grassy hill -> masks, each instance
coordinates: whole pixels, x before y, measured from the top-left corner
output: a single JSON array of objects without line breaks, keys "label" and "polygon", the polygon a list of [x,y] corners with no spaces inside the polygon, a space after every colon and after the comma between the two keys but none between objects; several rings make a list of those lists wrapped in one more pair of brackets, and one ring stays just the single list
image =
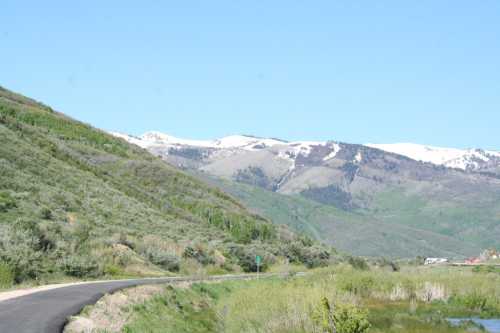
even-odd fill
[{"label": "grassy hill", "polygon": [[[448,235],[432,230],[432,220],[425,214],[431,214],[437,210],[433,209],[428,212],[420,207],[428,204],[413,198],[392,192],[381,195],[377,200],[378,214],[371,211],[348,211],[329,205],[322,204],[299,195],[291,196],[277,193],[253,186],[213,177],[208,177],[209,181],[218,186],[223,190],[238,198],[253,210],[277,223],[287,225],[336,248],[356,255],[369,256],[403,257],[410,258],[418,256],[436,256],[459,257],[480,253],[481,246],[474,243],[461,240],[459,235],[452,234]],[[198,176],[207,178],[207,174],[198,174]],[[425,223],[431,226],[426,229]],[[439,217],[443,219],[444,213]]]},{"label": "grassy hill", "polygon": [[53,279],[63,276],[82,277],[150,275],[178,272],[209,271],[254,270],[254,258],[256,254],[263,255],[266,264],[271,264],[284,257],[313,266],[323,263],[329,257],[325,249],[314,246],[306,237],[298,237],[286,229],[278,228],[265,219],[248,211],[234,199],[221,191],[175,169],[142,149],[68,117],[30,99],[0,88],[0,285],[32,279]]}]

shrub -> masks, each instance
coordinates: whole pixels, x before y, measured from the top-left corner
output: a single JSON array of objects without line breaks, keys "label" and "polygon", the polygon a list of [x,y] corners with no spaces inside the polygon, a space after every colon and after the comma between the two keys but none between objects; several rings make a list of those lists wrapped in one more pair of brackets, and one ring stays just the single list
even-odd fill
[{"label": "shrub", "polygon": [[0,238],[0,260],[6,264],[11,268],[14,277],[14,281],[18,283],[28,279],[37,279],[44,271],[42,264],[43,254],[40,250],[40,239],[32,233],[28,231],[15,228],[8,228],[1,233]]},{"label": "shrub", "polygon": [[386,258],[382,258],[377,260],[373,263],[377,266],[381,268],[388,268],[392,271],[394,272],[398,272],[400,271],[400,267],[398,263],[394,261],[390,260],[389,260]]},{"label": "shrub", "polygon": [[5,263],[0,262],[0,288],[8,288],[12,286],[14,282],[14,275],[10,267]]},{"label": "shrub", "polygon": [[136,248],[136,244],[124,233],[120,233],[117,243],[125,246],[133,250],[137,249]]},{"label": "shrub", "polygon": [[[36,245],[34,249],[38,251],[45,251],[51,248],[55,248],[55,242],[48,237],[47,230],[41,229],[39,221],[31,219],[21,218],[16,221],[13,225],[13,230],[26,233],[32,237],[37,240]],[[54,232],[57,232],[56,228],[52,228]]]},{"label": "shrub", "polygon": [[312,313],[311,318],[315,324],[315,325],[320,327],[321,332],[328,333],[336,333],[337,331],[333,311],[327,298],[322,298],[316,309]]},{"label": "shrub", "polygon": [[314,245],[314,241],[309,237],[306,235],[299,235],[298,238],[302,245],[306,247],[310,247]]},{"label": "shrub", "polygon": [[327,251],[314,247],[307,247],[303,249],[300,261],[304,264],[309,268],[323,267],[328,265],[330,257],[330,255]]},{"label": "shrub", "polygon": [[210,256],[207,252],[207,251],[201,244],[197,244],[197,245],[185,247],[187,248],[184,250],[183,257],[186,258],[190,258],[194,259],[200,263],[200,264],[205,265],[214,264],[215,262],[214,258]]},{"label": "shrub", "polygon": [[180,259],[176,256],[164,250],[157,248],[151,248],[151,247],[146,250],[146,255],[149,261],[154,264],[159,266],[166,270],[173,272],[178,272],[180,268]]},{"label": "shrub", "polygon": [[123,274],[123,270],[118,266],[113,264],[109,264],[104,267],[104,274],[108,275],[109,276],[119,276]]},{"label": "shrub", "polygon": [[394,262],[395,261],[390,261],[389,265],[391,268],[393,272],[399,272],[401,269],[398,263]]},{"label": "shrub", "polygon": [[258,250],[252,247],[236,245],[229,245],[229,250],[230,256],[235,257],[239,266],[246,272],[257,272],[258,269],[256,261],[256,257],[257,255],[261,256],[262,260],[260,266],[260,272],[267,270],[268,265],[274,263],[275,259],[272,255],[262,250]]},{"label": "shrub", "polygon": [[52,220],[53,216],[53,214],[51,210],[49,208],[45,207],[41,209],[41,218],[47,220]]},{"label": "shrub", "polygon": [[305,264],[309,268],[314,268],[328,265],[330,257],[330,253],[322,248],[305,246],[301,241],[292,242],[284,246],[281,251],[281,255],[282,255],[288,258],[290,262],[300,264]]},{"label": "shrub", "polygon": [[369,266],[365,259],[364,259],[360,257],[349,257],[348,262],[354,269],[366,271],[367,270],[369,270]]},{"label": "shrub", "polygon": [[118,252],[113,255],[113,259],[116,264],[121,267],[125,267],[129,265],[132,261],[132,257],[130,253],[126,252]]},{"label": "shrub", "polygon": [[367,312],[355,306],[351,305],[344,305],[340,304],[335,307],[333,316],[337,329],[337,333],[363,333],[368,331],[371,326],[367,318],[368,316]]},{"label": "shrub", "polygon": [[102,274],[100,267],[96,260],[87,255],[83,256],[77,255],[71,255],[64,258],[60,263],[60,269],[68,275],[81,278],[86,277],[96,277]]},{"label": "shrub", "polygon": [[75,250],[78,250],[83,248],[91,237],[92,227],[87,223],[79,223],[73,231],[73,235],[75,246]]},{"label": "shrub", "polygon": [[330,333],[363,333],[368,331],[371,326],[368,320],[368,316],[367,312],[352,305],[342,304],[338,304],[334,306],[331,306],[327,298],[322,298],[319,304],[312,314],[312,321],[320,328],[321,332]]},{"label": "shrub", "polygon": [[0,192],[0,213],[2,212],[6,212],[11,209],[17,207],[17,204],[14,198],[7,192]]},{"label": "shrub", "polygon": [[450,303],[457,307],[462,307],[469,311],[471,311],[479,314],[482,316],[490,316],[495,317],[500,315],[500,303],[495,296],[489,296],[483,295],[476,291],[466,295],[456,295],[450,299]]}]

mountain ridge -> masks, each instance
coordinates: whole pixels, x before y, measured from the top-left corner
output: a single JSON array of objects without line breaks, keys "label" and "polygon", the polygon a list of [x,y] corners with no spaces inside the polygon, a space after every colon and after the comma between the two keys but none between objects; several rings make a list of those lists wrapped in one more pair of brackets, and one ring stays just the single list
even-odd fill
[{"label": "mountain ridge", "polygon": [[[426,162],[437,165],[469,171],[479,171],[481,168],[480,164],[488,161],[493,158],[498,166],[500,166],[500,151],[477,148],[462,149],[441,147],[411,143],[403,143],[381,144],[367,143],[361,145],[404,156],[420,162]],[[237,148],[249,150],[256,146],[262,146],[271,147],[277,145],[300,145],[304,146],[321,145],[323,146],[335,141],[331,140],[325,141],[289,141],[280,139],[259,137],[250,135],[233,135],[211,140],[198,140],[182,139],[157,131],[149,131],[140,136],[135,136],[117,132],[110,132],[111,134],[122,138],[143,148],[149,148],[155,145],[174,148],[182,146],[199,147],[219,149],[232,149]]]},{"label": "mountain ridge", "polygon": [[[283,223],[293,225],[301,230],[311,230],[307,225],[311,223],[319,226],[314,234],[321,234],[326,242],[343,250],[362,255],[410,255],[416,251],[423,256],[445,255],[449,253],[471,255],[478,249],[493,246],[500,246],[498,239],[492,236],[500,231],[500,160],[495,157],[469,160],[475,168],[451,168],[444,165],[421,161],[377,147],[331,141],[274,142],[266,144],[258,139],[243,138],[244,144],[223,148],[212,145],[205,147],[187,145],[177,142],[152,142],[138,138],[138,144],[173,165],[203,177],[207,176],[219,178],[229,182],[223,186],[228,193],[236,194],[247,206],[251,205],[269,219],[280,217]],[[418,233],[422,242],[428,243],[419,247],[417,241],[411,252],[402,240],[411,238],[411,233]],[[298,207],[294,207],[281,195],[304,198],[309,202],[295,201]],[[259,198],[266,197],[284,210],[279,212]],[[362,240],[371,246],[354,246],[348,239]],[[237,184],[245,184],[268,192],[241,189]],[[291,208],[297,211],[295,217],[287,212]],[[436,154],[435,150],[424,148],[424,152]],[[381,244],[382,239],[392,246]],[[317,216],[323,216],[319,222]]]}]

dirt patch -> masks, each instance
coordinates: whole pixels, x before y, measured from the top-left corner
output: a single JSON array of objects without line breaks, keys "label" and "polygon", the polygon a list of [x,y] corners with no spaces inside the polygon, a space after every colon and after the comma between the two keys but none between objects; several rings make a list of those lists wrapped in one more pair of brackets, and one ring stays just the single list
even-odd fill
[{"label": "dirt patch", "polygon": [[[106,331],[107,332],[121,332],[122,328],[129,322],[131,314],[128,310],[130,306],[143,303],[149,299],[161,293],[164,289],[166,285],[147,285],[127,289],[111,294],[105,296],[98,301],[94,306],[86,308],[80,315],[70,318],[69,322],[64,329],[64,333],[90,333]],[[190,283],[177,283],[176,288],[186,288],[190,286]]]}]

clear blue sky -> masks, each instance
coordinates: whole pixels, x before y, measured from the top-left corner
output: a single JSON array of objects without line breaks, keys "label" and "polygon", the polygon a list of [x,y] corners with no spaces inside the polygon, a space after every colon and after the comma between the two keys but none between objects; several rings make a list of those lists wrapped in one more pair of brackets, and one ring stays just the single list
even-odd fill
[{"label": "clear blue sky", "polygon": [[150,130],[160,130],[180,137],[212,138],[230,134],[250,134],[288,139],[329,139],[360,143],[412,142],[455,147],[479,147],[500,150],[500,1],[421,0],[417,1],[267,1],[188,1],[42,1],[2,0],[0,8],[0,85],[40,100],[67,114],[101,128],[137,134]]}]

